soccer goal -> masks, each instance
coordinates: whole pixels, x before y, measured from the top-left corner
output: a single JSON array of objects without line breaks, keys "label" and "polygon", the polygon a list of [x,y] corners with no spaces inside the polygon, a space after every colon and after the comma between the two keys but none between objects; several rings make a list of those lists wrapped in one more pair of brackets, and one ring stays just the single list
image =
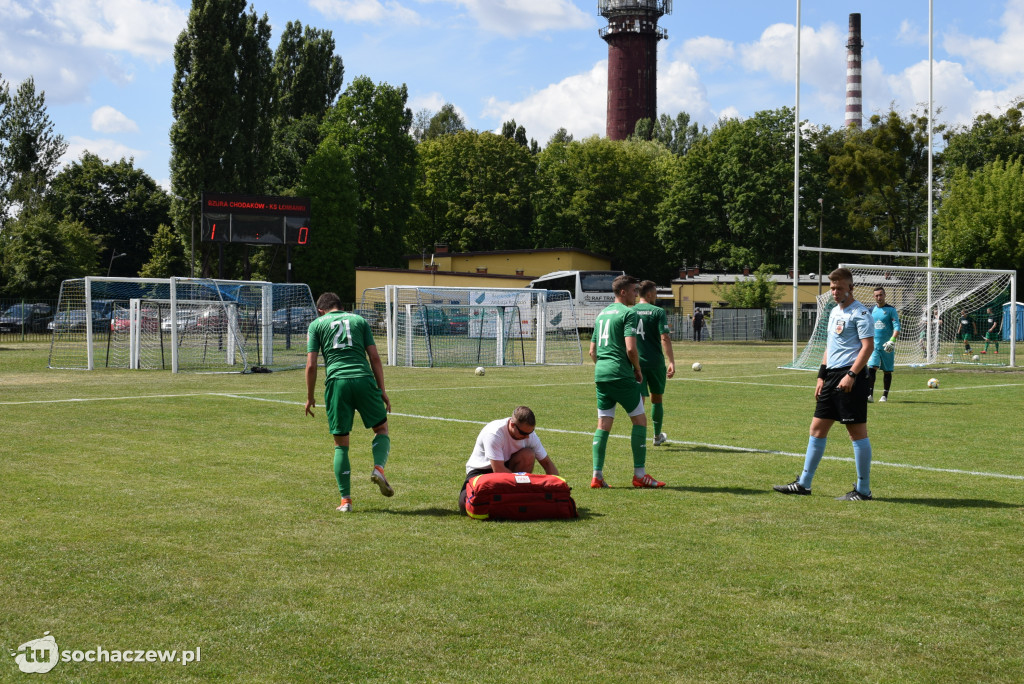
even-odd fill
[{"label": "soccer goal", "polygon": [[[848,264],[840,264],[852,271],[854,278],[853,296],[870,309],[874,306],[874,289],[880,286],[886,289],[886,302],[897,309],[901,328],[895,350],[895,365],[909,366],[942,363],[1003,367],[1015,366],[1015,335],[1004,337],[1003,330],[1012,330],[1016,314],[1016,271],[1005,271]],[[810,339],[795,362],[782,368],[814,370],[819,367],[825,348],[829,315],[835,304],[829,292],[817,297],[817,320]],[[994,321],[999,329],[998,340],[1005,340],[1001,346],[985,338]]]},{"label": "soccer goal", "polygon": [[309,323],[317,314],[308,285],[184,278],[163,279],[90,277],[63,281],[54,322],[48,367],[72,369],[118,368],[131,369],[169,369],[173,372],[246,372],[258,367],[275,370],[304,367],[306,354],[305,335]]},{"label": "soccer goal", "polygon": [[524,289],[400,286],[367,289],[362,294],[360,308],[356,311],[372,324],[379,347],[386,347],[387,364],[394,366],[432,367],[533,365],[544,364],[582,364],[582,352],[572,300],[569,292]]}]

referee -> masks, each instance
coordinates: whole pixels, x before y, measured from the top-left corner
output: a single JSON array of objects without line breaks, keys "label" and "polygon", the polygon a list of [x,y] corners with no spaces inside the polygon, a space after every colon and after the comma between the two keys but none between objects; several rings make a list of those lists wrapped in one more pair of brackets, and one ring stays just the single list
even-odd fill
[{"label": "referee", "polygon": [[824,453],[829,431],[836,420],[845,425],[853,443],[857,480],[852,491],[837,499],[849,501],[871,500],[870,471],[872,452],[866,426],[869,385],[866,367],[874,349],[874,329],[872,316],[864,305],[852,296],[853,276],[847,268],[838,268],[829,274],[830,290],[836,305],[829,316],[827,344],[815,389],[816,409],[810,427],[810,434],[803,471],[799,478],[790,484],[774,486],[774,490],[783,494],[810,495],[813,476]]}]

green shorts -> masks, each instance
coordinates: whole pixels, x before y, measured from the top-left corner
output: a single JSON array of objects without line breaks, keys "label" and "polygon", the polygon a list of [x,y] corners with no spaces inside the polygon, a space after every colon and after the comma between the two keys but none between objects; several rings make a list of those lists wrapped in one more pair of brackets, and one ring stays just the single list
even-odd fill
[{"label": "green shorts", "polygon": [[971,333],[963,333],[957,337],[959,338],[957,339],[964,341],[969,341],[971,337]]},{"label": "green shorts", "polygon": [[652,367],[640,366],[643,374],[643,379],[640,385],[640,391],[642,396],[646,397],[652,394],[664,394],[665,389],[667,382],[667,367],[663,364],[656,367]]},{"label": "green shorts", "polygon": [[387,421],[387,410],[374,377],[328,379],[325,382],[325,408],[327,413],[329,428],[332,435],[341,436],[349,434],[353,426],[354,412],[358,411],[366,428],[371,428]]},{"label": "green shorts", "polygon": [[999,338],[999,332],[985,332],[985,340],[992,341],[997,341]]},{"label": "green shorts", "polygon": [[618,404],[622,405],[628,413],[633,411],[641,401],[640,384],[633,379],[621,379],[612,381],[596,382],[597,405],[599,410],[606,410],[614,408]]}]

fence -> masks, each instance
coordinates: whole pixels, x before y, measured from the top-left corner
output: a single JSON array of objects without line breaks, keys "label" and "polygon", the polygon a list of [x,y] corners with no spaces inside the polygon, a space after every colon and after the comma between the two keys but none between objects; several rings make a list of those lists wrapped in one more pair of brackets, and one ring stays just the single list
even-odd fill
[{"label": "fence", "polygon": [[[793,332],[793,319],[790,311],[773,309],[739,309],[717,308],[705,316],[705,328],[702,334],[702,340],[723,342],[740,341],[791,341]],[[671,329],[670,337],[674,341],[693,341],[692,318],[687,315],[670,313],[667,318]],[[816,322],[816,311],[802,312],[798,325],[798,341],[809,341]]]},{"label": "fence", "polygon": [[14,342],[49,341],[52,330],[49,326],[53,320],[57,305],[57,299],[0,298],[0,342]]}]

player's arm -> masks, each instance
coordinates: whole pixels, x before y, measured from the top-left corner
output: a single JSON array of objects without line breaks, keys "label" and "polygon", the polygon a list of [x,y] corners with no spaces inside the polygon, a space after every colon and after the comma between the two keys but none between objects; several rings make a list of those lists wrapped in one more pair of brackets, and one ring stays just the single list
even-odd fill
[{"label": "player's arm", "polygon": [[639,362],[639,356],[637,344],[635,336],[627,336],[624,338],[626,348],[627,356],[633,368],[634,376],[637,382],[641,382],[643,377],[641,368]]},{"label": "player's arm", "polygon": [[381,396],[386,406],[387,412],[391,413],[391,406],[389,398],[385,390],[383,369],[381,360],[377,351],[376,345],[371,345],[366,348],[367,356],[377,385],[381,392]]},{"label": "player's arm", "polygon": [[675,367],[674,354],[670,334],[668,333],[662,333],[661,338],[662,349],[668,361],[667,368],[667,377],[672,378],[675,372]]},{"label": "player's arm", "polygon": [[895,347],[895,343],[899,336],[900,330],[898,315],[894,314],[893,317],[893,333],[890,339],[882,345],[884,351],[888,353],[893,351]]},{"label": "player's arm", "polygon": [[817,378],[814,395],[816,400],[818,399],[823,387],[825,376],[826,378],[827,360],[827,348],[823,355]]},{"label": "player's arm", "polygon": [[315,406],[315,391],[317,375],[318,352],[308,352],[305,370],[305,378],[307,393],[307,398],[305,406],[305,414],[313,416],[312,410]]},{"label": "player's arm", "polygon": [[507,473],[511,472],[507,467],[505,461],[501,460],[489,459],[493,473]]},{"label": "player's arm", "polygon": [[596,357],[597,359],[596,350],[596,342],[591,341],[589,348],[588,354],[592,361],[592,363],[596,363]]},{"label": "player's arm", "polygon": [[[861,348],[850,370],[856,375],[860,373],[866,366],[874,350],[874,340],[873,335],[860,338]],[[840,390],[844,392],[852,392],[856,379],[847,375],[841,379],[839,386]]]}]

